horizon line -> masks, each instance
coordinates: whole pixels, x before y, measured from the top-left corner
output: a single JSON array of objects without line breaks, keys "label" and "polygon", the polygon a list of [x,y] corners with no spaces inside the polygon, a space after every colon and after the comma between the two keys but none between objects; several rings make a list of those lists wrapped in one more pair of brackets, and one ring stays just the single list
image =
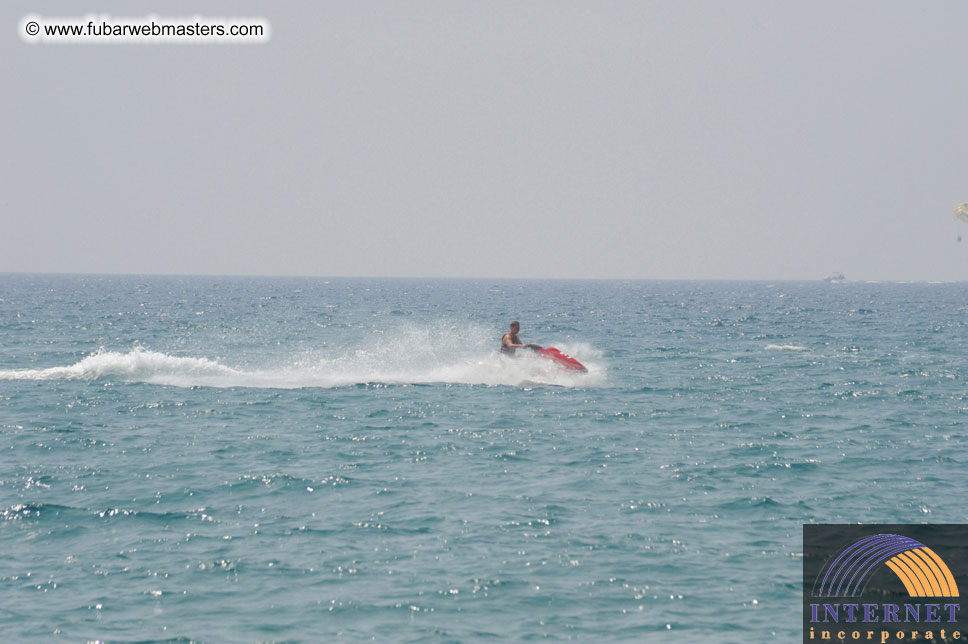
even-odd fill
[{"label": "horizon line", "polygon": [[[546,277],[458,276],[432,276],[410,275],[399,276],[373,275],[266,274],[246,273],[164,273],[92,272],[32,271],[0,271],[0,276],[14,276],[112,277],[163,278],[167,277],[198,278],[281,279],[313,279],[328,280],[332,279],[363,280],[443,280],[456,281],[460,280],[543,281],[633,282],[811,282],[825,282],[828,278],[737,278],[711,277]],[[904,279],[869,279],[843,279],[832,283],[908,283],[953,284],[968,282],[968,280]]]}]

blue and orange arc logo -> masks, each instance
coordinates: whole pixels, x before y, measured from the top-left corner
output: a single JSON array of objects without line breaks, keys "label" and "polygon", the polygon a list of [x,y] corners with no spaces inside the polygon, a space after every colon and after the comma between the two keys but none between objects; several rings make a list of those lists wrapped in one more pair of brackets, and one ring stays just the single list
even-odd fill
[{"label": "blue and orange arc logo", "polygon": [[944,561],[932,550],[916,540],[896,534],[877,534],[859,540],[845,548],[822,569],[814,585],[814,597],[856,597],[862,594],[871,576],[884,565],[894,572],[903,584],[910,597],[959,597],[959,592],[953,576]]}]

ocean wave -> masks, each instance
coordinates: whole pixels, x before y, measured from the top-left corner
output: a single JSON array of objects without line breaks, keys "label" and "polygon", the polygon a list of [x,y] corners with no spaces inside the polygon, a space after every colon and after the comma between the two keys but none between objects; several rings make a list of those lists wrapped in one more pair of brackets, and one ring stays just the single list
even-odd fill
[{"label": "ocean wave", "polygon": [[809,351],[809,348],[797,345],[788,344],[782,345],[770,344],[765,347],[766,350],[787,351]]},{"label": "ocean wave", "polygon": [[235,368],[209,358],[176,356],[139,347],[127,352],[103,350],[84,358],[75,364],[39,369],[16,369],[0,370],[0,380],[105,380],[185,387],[203,386],[222,388],[240,387],[286,389],[321,387],[326,388],[375,383],[399,385],[435,383],[500,386],[551,385],[569,387],[598,386],[605,381],[605,368],[598,360],[601,354],[586,346],[566,347],[571,354],[587,361],[588,373],[579,373],[563,370],[551,361],[526,353],[511,359],[494,351],[479,353],[442,352],[439,346],[433,351],[424,350],[418,343],[402,351],[399,342],[386,346],[356,349],[334,358],[300,354],[277,366],[258,369]]}]

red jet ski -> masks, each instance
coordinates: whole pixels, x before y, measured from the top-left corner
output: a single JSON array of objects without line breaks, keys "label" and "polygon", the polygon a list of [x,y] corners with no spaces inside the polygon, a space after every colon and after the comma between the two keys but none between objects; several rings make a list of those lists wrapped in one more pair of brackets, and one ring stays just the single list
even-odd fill
[{"label": "red jet ski", "polygon": [[546,359],[553,361],[562,368],[574,371],[583,372],[587,371],[586,367],[573,357],[563,353],[556,348],[552,347],[534,349],[536,354]]}]

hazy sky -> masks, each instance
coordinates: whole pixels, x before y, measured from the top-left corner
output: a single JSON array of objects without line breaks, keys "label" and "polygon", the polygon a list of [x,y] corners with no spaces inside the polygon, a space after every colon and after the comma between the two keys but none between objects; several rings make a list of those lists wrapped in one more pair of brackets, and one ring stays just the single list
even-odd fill
[{"label": "hazy sky", "polygon": [[[955,223],[951,210],[968,197],[968,3],[964,2],[517,1],[513,2],[134,2],[14,0],[0,6],[3,143],[0,207],[0,271],[382,276],[816,279],[837,270],[854,279],[968,279],[968,224]],[[103,12],[117,16],[263,16],[273,28],[266,45],[31,45],[21,41],[17,23],[28,13],[61,17]]]}]

